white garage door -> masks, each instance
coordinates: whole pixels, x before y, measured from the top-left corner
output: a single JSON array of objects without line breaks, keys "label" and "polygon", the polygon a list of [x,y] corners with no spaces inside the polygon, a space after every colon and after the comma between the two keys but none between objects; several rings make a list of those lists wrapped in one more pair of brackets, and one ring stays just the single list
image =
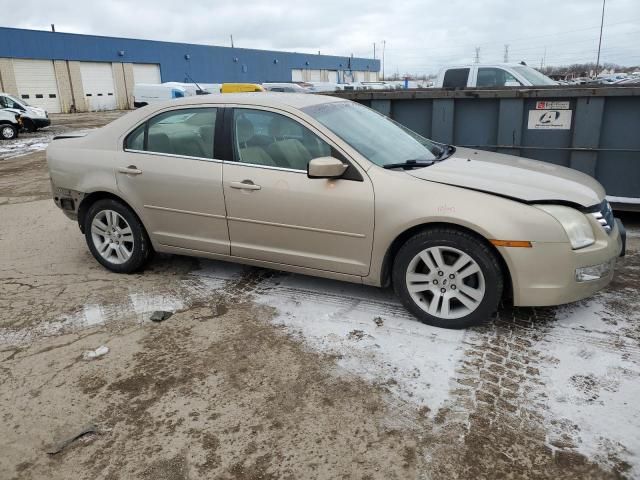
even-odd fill
[{"label": "white garage door", "polygon": [[134,64],[133,67],[134,84],[160,84],[161,82],[160,66],[157,64]]},{"label": "white garage door", "polygon": [[80,68],[83,87],[89,111],[110,110],[116,109],[117,104],[112,67],[111,63],[93,62],[81,62]]},{"label": "white garage door", "polygon": [[328,82],[334,83],[338,83],[339,79],[338,78],[338,72],[333,70],[328,70],[327,72],[328,78]]},{"label": "white garage door", "polygon": [[309,77],[309,81],[314,82],[321,82],[322,80],[321,74],[321,70],[317,70],[313,69],[312,70],[308,70]]},{"label": "white garage door", "polygon": [[291,71],[292,79],[291,77],[292,82],[304,82],[303,71],[302,69],[292,69]]},{"label": "white garage door", "polygon": [[31,105],[43,108],[49,112],[53,113],[57,113],[61,111],[59,96],[53,63],[51,60],[31,60],[13,59],[14,70],[19,96]]}]

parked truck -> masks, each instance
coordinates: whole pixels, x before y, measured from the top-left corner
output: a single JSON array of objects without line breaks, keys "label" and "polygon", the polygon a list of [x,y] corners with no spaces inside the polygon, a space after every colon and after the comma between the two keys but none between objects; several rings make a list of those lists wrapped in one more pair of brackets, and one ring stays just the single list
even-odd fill
[{"label": "parked truck", "polygon": [[435,86],[437,88],[452,88],[456,89],[469,88],[511,87],[530,86],[547,86],[558,85],[555,81],[544,75],[526,64],[470,64],[466,65],[449,66],[444,68],[439,72]]}]

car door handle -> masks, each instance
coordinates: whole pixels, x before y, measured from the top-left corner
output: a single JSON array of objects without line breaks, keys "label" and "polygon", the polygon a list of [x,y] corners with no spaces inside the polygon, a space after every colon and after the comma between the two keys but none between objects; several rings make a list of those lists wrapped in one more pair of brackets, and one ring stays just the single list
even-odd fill
[{"label": "car door handle", "polygon": [[142,173],[142,170],[138,169],[135,165],[130,165],[127,167],[120,167],[116,170],[120,173],[132,175],[138,175]]},{"label": "car door handle", "polygon": [[235,189],[252,190],[260,190],[262,186],[254,184],[251,180],[245,180],[241,182],[230,182],[230,187]]}]

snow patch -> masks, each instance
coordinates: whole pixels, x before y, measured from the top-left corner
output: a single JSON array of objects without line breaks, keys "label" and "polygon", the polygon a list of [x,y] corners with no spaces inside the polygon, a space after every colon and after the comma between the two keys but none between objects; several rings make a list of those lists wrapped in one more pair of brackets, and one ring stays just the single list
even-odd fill
[{"label": "snow patch", "polygon": [[[611,465],[613,457],[632,465],[632,476],[640,476],[640,412],[637,401],[640,396],[640,348],[635,340],[624,334],[640,317],[637,312],[629,318],[612,311],[607,305],[607,295],[602,294],[592,300],[557,309],[557,322],[548,334],[536,347],[549,359],[539,367],[546,384],[545,392],[548,398],[545,424],[548,430],[551,446],[561,438],[569,439],[571,446],[584,455],[604,465]],[[559,341],[560,337],[573,338],[573,342]]]},{"label": "snow patch", "polygon": [[339,366],[349,372],[376,383],[383,384],[402,398],[420,405],[426,405],[435,413],[449,399],[450,383],[454,377],[457,364],[464,351],[462,340],[466,332],[434,328],[420,323],[401,306],[390,291],[333,281],[293,275],[264,282],[260,291],[255,297],[256,302],[276,308],[277,313],[272,322],[283,327],[315,350],[337,356]]}]

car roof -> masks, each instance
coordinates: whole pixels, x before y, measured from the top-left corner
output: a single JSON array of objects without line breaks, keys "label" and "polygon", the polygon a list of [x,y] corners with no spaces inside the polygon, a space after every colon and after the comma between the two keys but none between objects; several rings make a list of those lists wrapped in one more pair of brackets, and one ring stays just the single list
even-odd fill
[{"label": "car roof", "polygon": [[321,104],[337,102],[344,102],[345,100],[340,98],[323,95],[303,93],[269,92],[247,92],[245,93],[235,93],[200,95],[171,100],[166,102],[162,102],[163,106],[193,105],[208,104],[244,104],[257,106],[274,107],[292,107],[298,109],[310,106]]}]

